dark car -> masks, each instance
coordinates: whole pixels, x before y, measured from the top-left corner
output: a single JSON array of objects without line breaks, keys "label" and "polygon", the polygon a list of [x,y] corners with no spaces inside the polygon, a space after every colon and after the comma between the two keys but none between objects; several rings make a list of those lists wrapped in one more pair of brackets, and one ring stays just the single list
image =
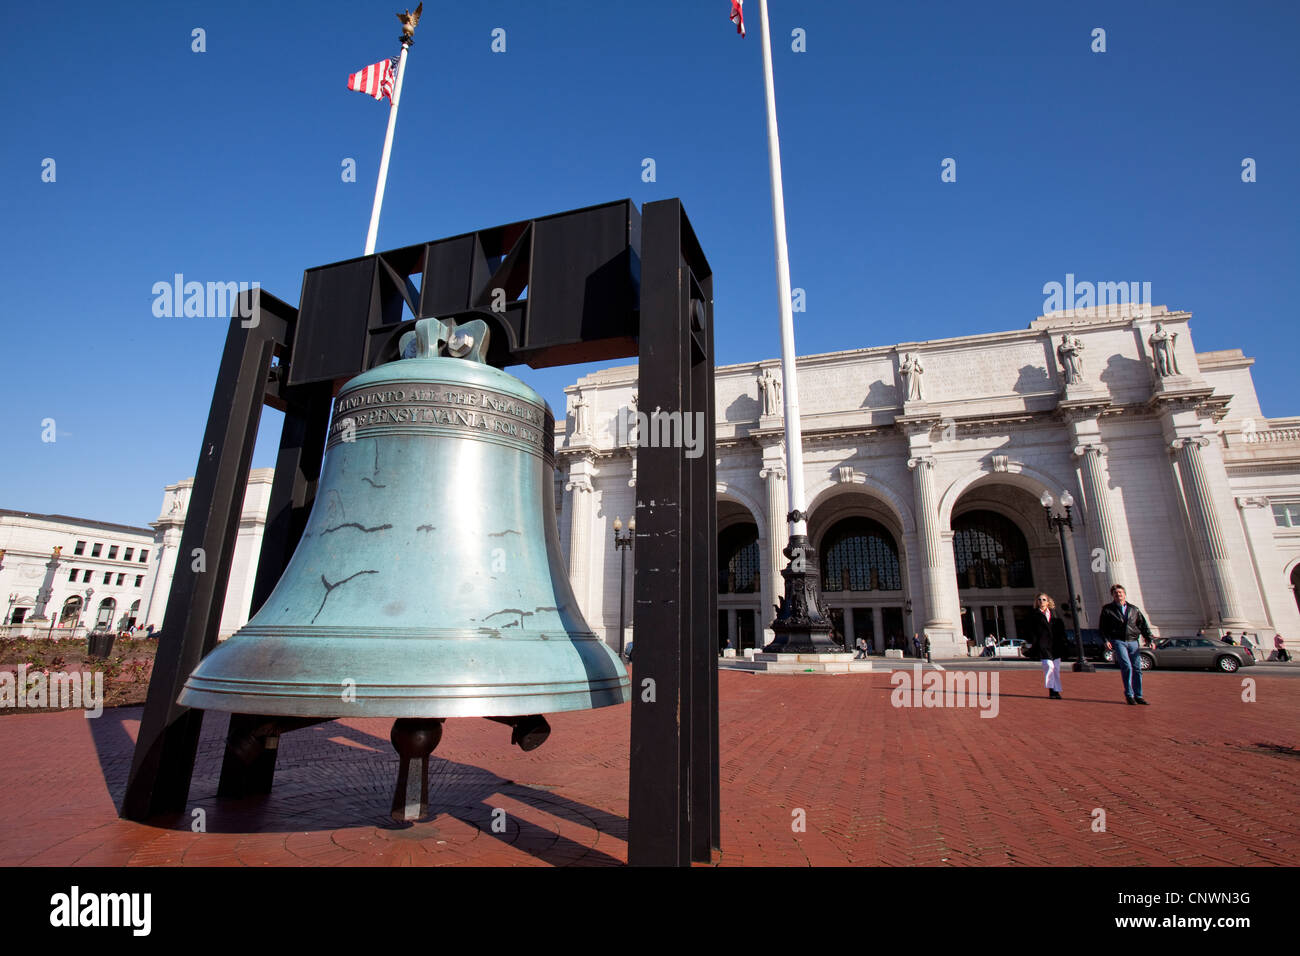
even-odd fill
[{"label": "dark car", "polygon": [[1249,648],[1203,637],[1185,638],[1164,638],[1156,640],[1153,647],[1141,647],[1140,652],[1141,667],[1145,670],[1154,667],[1166,669],[1215,669],[1229,673],[1236,672],[1240,667],[1253,665],[1257,662]]},{"label": "dark car", "polygon": [[[1113,662],[1113,652],[1107,651],[1104,640],[1097,629],[1085,629],[1079,631],[1085,660]],[[1077,660],[1078,652],[1073,630],[1067,625],[1066,631],[1067,643],[1067,652],[1063,655],[1062,660]]]}]

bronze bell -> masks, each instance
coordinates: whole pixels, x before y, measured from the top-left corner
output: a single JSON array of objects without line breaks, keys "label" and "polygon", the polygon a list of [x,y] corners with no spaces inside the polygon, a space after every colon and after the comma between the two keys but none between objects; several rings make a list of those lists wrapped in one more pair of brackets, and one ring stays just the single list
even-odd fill
[{"label": "bronze bell", "polygon": [[[302,538],[279,583],[251,620],[198,664],[178,698],[180,704],[207,710],[290,718],[395,717],[394,744],[403,756],[403,778],[417,752],[438,742],[427,721],[466,716],[497,718],[515,727],[514,742],[530,750],[549,732],[541,713],[608,706],[629,700],[629,679],[620,658],[589,628],[573,595],[560,553],[554,505],[553,415],[542,397],[515,377],[485,364],[487,326],[479,320],[457,328],[426,318],[400,340],[401,357],[349,380],[335,400],[318,492]],[[397,740],[403,727],[412,740]]]}]

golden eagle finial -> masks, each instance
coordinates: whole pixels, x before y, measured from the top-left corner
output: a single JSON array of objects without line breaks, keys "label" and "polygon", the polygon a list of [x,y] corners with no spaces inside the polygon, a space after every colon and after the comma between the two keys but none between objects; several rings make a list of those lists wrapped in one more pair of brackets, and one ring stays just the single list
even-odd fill
[{"label": "golden eagle finial", "polygon": [[415,29],[418,24],[422,11],[422,0],[421,1],[413,14],[409,9],[402,13],[396,15],[402,25],[403,33],[405,37],[412,37]]}]

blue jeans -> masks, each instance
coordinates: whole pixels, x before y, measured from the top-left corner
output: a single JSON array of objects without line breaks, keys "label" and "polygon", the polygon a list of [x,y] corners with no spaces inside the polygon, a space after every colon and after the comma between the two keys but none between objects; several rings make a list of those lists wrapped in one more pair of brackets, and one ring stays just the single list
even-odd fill
[{"label": "blue jeans", "polygon": [[1142,697],[1142,673],[1139,655],[1139,643],[1135,641],[1114,641],[1112,645],[1115,659],[1119,666],[1126,697]]}]

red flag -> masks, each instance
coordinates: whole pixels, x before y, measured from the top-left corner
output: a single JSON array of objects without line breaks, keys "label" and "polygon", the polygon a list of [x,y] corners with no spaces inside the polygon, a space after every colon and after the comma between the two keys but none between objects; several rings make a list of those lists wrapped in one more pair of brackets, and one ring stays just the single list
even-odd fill
[{"label": "red flag", "polygon": [[363,92],[380,101],[386,96],[391,100],[395,77],[396,57],[369,66],[357,73],[350,75],[347,84],[349,89]]},{"label": "red flag", "polygon": [[732,0],[731,4],[732,10],[730,17],[731,22],[735,24],[737,29],[737,33],[743,37],[745,36],[745,30],[743,16],[743,0]]}]

